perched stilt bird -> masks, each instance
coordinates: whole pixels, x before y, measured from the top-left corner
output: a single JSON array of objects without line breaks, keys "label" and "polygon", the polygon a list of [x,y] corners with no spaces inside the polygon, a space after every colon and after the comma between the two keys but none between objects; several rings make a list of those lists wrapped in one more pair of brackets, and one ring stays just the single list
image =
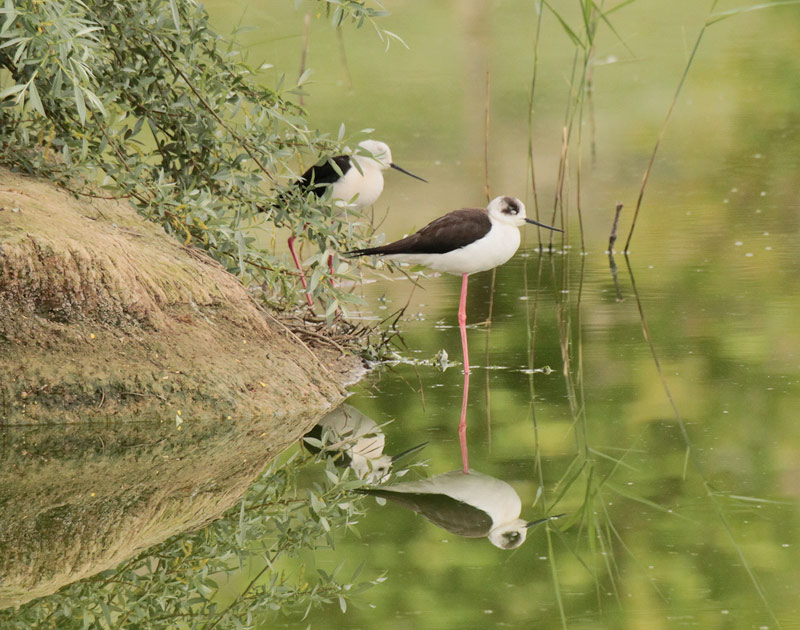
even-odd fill
[{"label": "perched stilt bird", "polygon": [[418,231],[397,241],[381,246],[356,250],[346,253],[351,256],[380,255],[392,260],[423,265],[435,270],[462,276],[462,290],[458,317],[462,336],[465,371],[469,371],[465,326],[466,312],[467,277],[471,274],[488,270],[501,265],[508,261],[518,249],[521,241],[519,227],[528,223],[556,231],[561,230],[527,218],[524,204],[518,199],[502,195],[492,200],[486,209],[468,208],[453,211],[436,219]]},{"label": "perched stilt bird", "polygon": [[[381,246],[356,250],[346,253],[352,256],[377,255],[396,261],[423,265],[435,270],[462,276],[462,285],[458,316],[462,345],[465,375],[469,375],[469,362],[466,329],[466,300],[469,275],[502,265],[512,257],[519,247],[521,239],[519,228],[526,223],[561,232],[558,228],[545,225],[527,217],[524,203],[513,197],[501,196],[491,200],[486,209],[470,208],[456,210],[436,219],[418,231],[397,241]],[[459,431],[462,436],[466,428],[463,411]]]},{"label": "perched stilt bird", "polygon": [[[295,183],[301,190],[313,192],[317,197],[322,197],[330,188],[330,199],[337,205],[361,209],[370,206],[376,202],[383,190],[384,182],[382,171],[391,168],[399,171],[421,181],[426,182],[423,178],[413,174],[394,163],[390,149],[386,143],[374,140],[367,140],[360,142],[354,155],[338,155],[308,169]],[[293,234],[287,241],[294,262],[299,272],[309,306],[313,304],[311,297],[307,290],[307,282],[298,256],[294,246],[297,235]],[[329,269],[333,275],[333,255],[328,258]]]}]

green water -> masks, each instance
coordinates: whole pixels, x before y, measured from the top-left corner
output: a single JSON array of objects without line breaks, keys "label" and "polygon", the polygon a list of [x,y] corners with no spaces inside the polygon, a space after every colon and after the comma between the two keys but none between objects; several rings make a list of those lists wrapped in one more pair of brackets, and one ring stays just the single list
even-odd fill
[{"label": "green water", "polygon": [[[387,574],[387,581],[363,594],[362,606],[343,615],[334,607],[311,614],[312,627],[371,628],[675,627],[748,628],[800,627],[798,552],[798,492],[800,344],[797,259],[800,71],[797,60],[800,14],[795,7],[748,13],[708,28],[673,114],[648,184],[628,263],[617,254],[618,289],[605,254],[616,202],[624,203],[617,250],[624,245],[646,164],[708,8],[705,3],[641,2],[612,15],[618,37],[601,25],[597,39],[592,100],[584,105],[580,147],[573,128],[564,205],[570,248],[539,255],[535,231],[527,230],[527,249],[499,270],[492,294],[490,272],[470,279],[469,322],[493,321],[469,330],[473,364],[467,430],[471,467],[511,483],[521,497],[523,518],[534,519],[547,510],[569,514],[548,533],[541,527],[517,551],[501,551],[484,540],[461,539],[394,505],[374,506],[359,525],[360,539],[346,537],[324,567],[342,561]],[[488,104],[488,183],[492,194],[513,194],[535,208],[527,157],[528,113],[536,16],[532,2],[408,3],[394,5],[385,27],[405,37],[409,50],[394,45],[385,54],[369,33],[347,30],[342,38],[349,66],[343,67],[337,40],[313,17],[308,56],[313,83],[306,101],[312,120],[334,132],[343,121],[351,131],[369,126],[393,148],[395,161],[431,180],[425,188],[391,173],[378,209],[389,213],[380,230],[394,239],[452,208],[485,203],[485,117]],[[459,364],[444,371],[424,363],[444,348],[452,361],[461,361],[455,317],[460,280],[442,276],[421,281],[402,320],[401,363],[379,368],[355,389],[350,403],[386,427],[387,451],[396,452],[425,440],[429,475],[460,468],[457,426],[463,387]],[[550,13],[544,17],[538,55],[533,140],[539,216],[552,216],[574,47]],[[244,9],[259,53],[282,68],[299,66],[303,11],[272,20],[253,3]],[[361,289],[373,315],[387,316],[409,300],[411,283],[396,276]],[[577,31],[581,24],[567,3],[555,3]],[[278,29],[294,34],[289,41],[270,37]],[[579,202],[586,250],[580,251]]]},{"label": "green water", "polygon": [[[305,559],[310,565],[328,570],[343,562],[347,574],[363,563],[362,578],[386,580],[357,595],[343,614],[336,602],[311,612],[308,618],[276,616],[259,627],[421,629],[470,628],[800,628],[800,428],[800,262],[796,254],[800,225],[800,55],[800,8],[789,6],[748,13],[715,24],[706,31],[660,147],[627,258],[616,253],[616,285],[606,250],[616,203],[624,203],[617,251],[625,242],[647,163],[708,8],[706,2],[635,2],[608,16],[617,34],[601,23],[594,50],[593,92],[571,132],[563,200],[557,214],[569,230],[550,252],[539,252],[536,231],[527,227],[523,249],[503,268],[470,278],[468,313],[472,374],[467,417],[470,466],[510,484],[519,494],[525,520],[563,511],[563,519],[530,531],[526,543],[511,552],[495,548],[487,540],[460,538],[397,506],[368,500],[354,532],[336,533],[336,548]],[[550,12],[542,19],[533,120],[535,197],[528,160],[528,120],[537,18],[534,2],[405,2],[390,3],[383,26],[405,38],[408,50],[394,42],[387,52],[371,30],[346,28],[340,42],[314,4],[278,2],[206,3],[219,32],[228,33],[238,24],[253,28],[241,35],[253,65],[269,64],[296,77],[304,44],[304,15],[312,10],[307,62],[312,71],[305,101],[312,123],[335,134],[343,122],[349,134],[368,127],[391,146],[396,162],[431,181],[427,186],[392,172],[375,210],[387,238],[394,239],[453,208],[486,204],[486,193],[516,195],[547,221],[553,214],[575,46]],[[389,454],[428,441],[417,466],[402,480],[445,473],[462,465],[457,433],[463,386],[456,315],[460,278],[426,276],[415,290],[404,276],[365,273],[363,318],[386,317],[408,303],[396,341],[397,361],[376,368],[354,388],[349,403],[384,427]],[[231,577],[226,590],[247,584],[261,567],[256,561]],[[581,21],[572,3],[552,3],[576,31]],[[434,359],[443,349],[453,364],[443,372]],[[278,81],[278,70],[266,68],[260,75],[268,85]],[[304,477],[309,485],[322,470],[312,466]],[[717,12],[735,8],[720,1]],[[234,530],[239,512],[228,517]]]}]

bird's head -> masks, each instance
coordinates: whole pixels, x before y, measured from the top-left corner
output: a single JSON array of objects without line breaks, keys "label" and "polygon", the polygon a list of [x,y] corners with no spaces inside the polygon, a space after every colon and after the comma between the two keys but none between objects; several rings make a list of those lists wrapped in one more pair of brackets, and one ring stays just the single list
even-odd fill
[{"label": "bird's head", "polygon": [[522,226],[526,221],[526,210],[525,206],[519,199],[508,196],[500,196],[492,200],[489,204],[487,208],[490,218],[498,222],[512,225],[516,227]]},{"label": "bird's head", "polygon": [[492,200],[487,207],[488,214],[493,221],[518,227],[520,227],[526,223],[537,225],[544,228],[560,232],[563,230],[540,223],[532,219],[527,218],[525,205],[519,199],[508,196],[500,196]]},{"label": "bird's head", "polygon": [[509,550],[518,547],[525,541],[528,529],[545,522],[562,517],[565,514],[558,514],[527,522],[518,518],[510,522],[498,525],[491,530],[488,536],[490,542],[499,548]]},{"label": "bird's head", "polygon": [[392,164],[392,157],[390,148],[386,143],[375,140],[364,140],[358,144],[358,155],[370,158],[378,163],[379,167],[383,170],[390,168]]},{"label": "bird's head", "polygon": [[[388,145],[384,142],[373,140],[364,140],[358,144],[358,155],[369,158],[367,161],[378,166],[382,170],[392,168],[421,181],[425,182],[428,181],[416,175],[393,163],[391,151]],[[364,165],[363,159],[358,164]]]}]

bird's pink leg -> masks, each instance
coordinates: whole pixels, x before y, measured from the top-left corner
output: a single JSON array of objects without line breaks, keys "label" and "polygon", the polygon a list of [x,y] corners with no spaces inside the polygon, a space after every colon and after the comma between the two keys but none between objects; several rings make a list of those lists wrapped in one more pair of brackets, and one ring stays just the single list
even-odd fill
[{"label": "bird's pink leg", "polygon": [[461,295],[458,314],[458,318],[462,344],[464,364],[464,383],[461,414],[458,432],[461,448],[463,473],[467,474],[469,471],[466,433],[466,416],[469,386],[469,379],[470,373],[466,329],[466,301],[468,282],[468,274],[463,274]]},{"label": "bird's pink leg", "polygon": [[467,375],[470,373],[468,351],[466,328],[466,302],[468,282],[468,274],[462,274],[462,287],[458,315],[458,319],[461,337],[464,363],[464,370]]},{"label": "bird's pink leg", "polygon": [[329,254],[328,260],[328,264],[329,270],[331,277],[331,286],[335,288],[336,286],[335,275],[333,263],[333,254]]},{"label": "bird's pink leg", "polygon": [[297,236],[293,235],[288,239],[288,246],[297,269],[298,269],[302,285],[306,292],[306,299],[309,306],[313,306],[313,301],[308,291],[307,282],[298,256],[294,247],[294,242]]}]

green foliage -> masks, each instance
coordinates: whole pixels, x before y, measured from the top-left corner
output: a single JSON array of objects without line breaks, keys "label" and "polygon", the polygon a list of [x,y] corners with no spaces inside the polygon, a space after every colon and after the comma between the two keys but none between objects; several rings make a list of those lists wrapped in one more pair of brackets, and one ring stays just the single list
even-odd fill
[{"label": "green foliage", "polygon": [[[334,603],[343,609],[354,595],[381,579],[357,582],[360,569],[346,578],[339,577],[340,570],[330,572],[305,566],[302,552],[333,548],[335,531],[349,528],[360,516],[359,501],[351,491],[363,483],[352,478],[349,469],[339,472],[328,459],[322,482],[301,489],[297,476],[305,460],[295,455],[283,464],[273,463],[250,488],[241,502],[220,519],[193,534],[176,536],[112,569],[66,587],[51,596],[32,601],[16,610],[0,611],[0,625],[6,630],[104,628],[182,628],[191,629],[252,628],[281,614],[301,618],[312,607]],[[242,567],[262,567],[244,582],[229,578],[242,575]]]},{"label": "green foliage", "polygon": [[[304,154],[316,163],[342,151],[343,132],[335,139],[308,127],[303,109],[293,100],[302,93],[304,76],[292,85],[283,80],[273,90],[259,85],[239,54],[210,28],[205,10],[194,2],[175,0],[141,0],[130,2],[57,0],[6,2],[0,10],[0,161],[7,166],[57,181],[78,195],[127,198],[146,216],[189,244],[204,248],[247,284],[260,283],[269,301],[282,305],[293,301],[297,274],[283,255],[277,256],[254,236],[261,227],[274,237],[274,227],[283,226],[314,241],[321,253],[311,259],[312,291],[327,301],[327,313],[333,316],[340,301],[351,301],[355,298],[330,286],[324,251],[358,245],[357,228],[333,217],[330,208],[291,189]],[[384,12],[357,1],[335,2],[323,2],[336,27],[350,18],[357,26],[370,22],[387,42],[393,35],[376,27],[373,20]]]}]

